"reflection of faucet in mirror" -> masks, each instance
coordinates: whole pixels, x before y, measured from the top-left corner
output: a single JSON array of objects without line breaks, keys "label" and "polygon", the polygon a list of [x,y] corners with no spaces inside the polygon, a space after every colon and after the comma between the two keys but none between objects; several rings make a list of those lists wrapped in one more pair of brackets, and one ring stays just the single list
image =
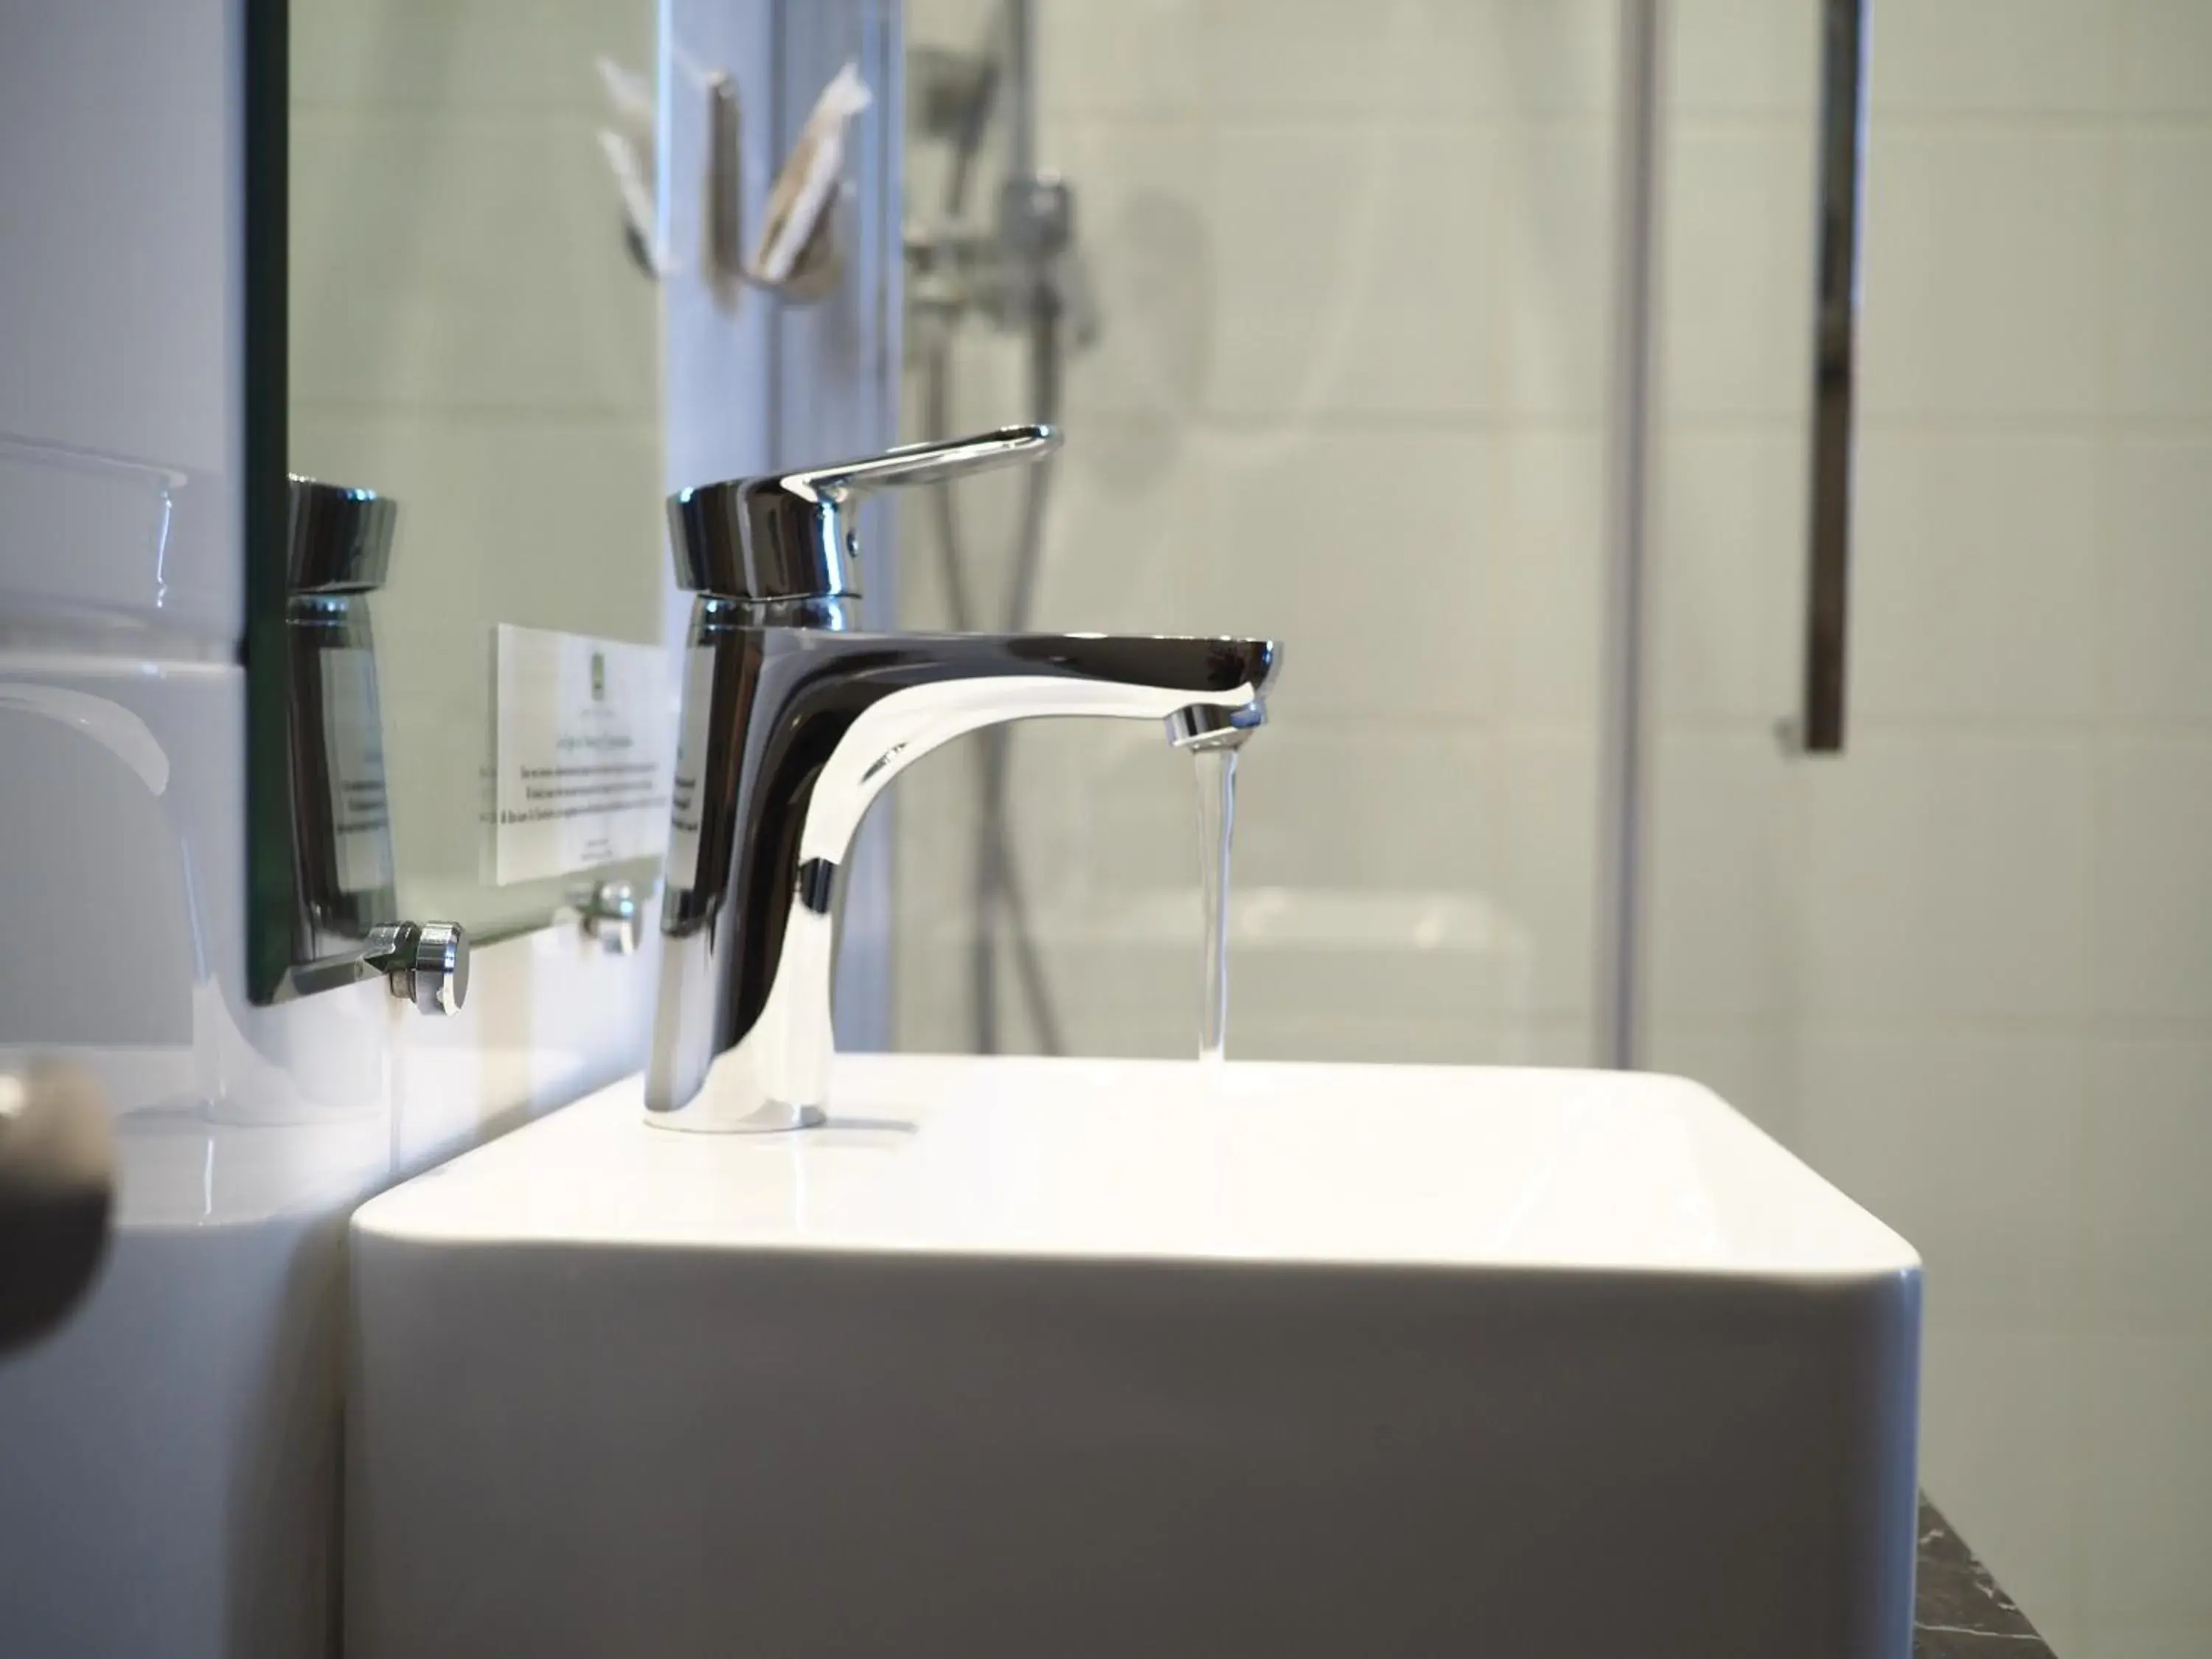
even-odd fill
[{"label": "reflection of faucet in mirror", "polygon": [[398,919],[377,683],[377,661],[366,598],[386,580],[398,506],[374,492],[293,477],[288,485],[287,601],[283,634],[287,701],[286,754],[292,890],[289,953],[275,985],[276,998],[302,995],[382,975],[395,994],[426,1013],[454,1012],[466,993],[469,948],[465,931],[449,921],[411,922]]},{"label": "reflection of faucet in mirror", "polygon": [[932,483],[1014,461],[1037,461],[1059,447],[1057,432],[1033,425],[791,474],[693,488],[671,500],[672,533],[682,584],[696,594],[676,771],[661,975],[646,1094],[652,1121],[684,1129],[777,1129],[820,1123],[832,1048],[830,991],[835,887],[850,842],[868,805],[906,766],[955,737],[1035,716],[1084,715],[1164,720],[1172,739],[1198,730],[1259,724],[1280,654],[1271,641],[1008,634],[899,635],[852,632],[859,583],[857,537],[848,514],[859,495],[880,486]]},{"label": "reflection of faucet in mirror", "polygon": [[286,638],[295,898],[293,918],[295,964],[343,951],[366,937],[372,927],[398,919],[377,681],[377,657],[366,598],[387,579],[398,504],[377,493],[294,477],[289,481]]}]

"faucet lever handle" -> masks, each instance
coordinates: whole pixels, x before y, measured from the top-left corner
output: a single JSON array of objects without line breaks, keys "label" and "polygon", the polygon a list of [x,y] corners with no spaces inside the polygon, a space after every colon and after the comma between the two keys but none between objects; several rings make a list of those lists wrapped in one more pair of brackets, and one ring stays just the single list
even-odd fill
[{"label": "faucet lever handle", "polygon": [[938,483],[1000,466],[1042,459],[1060,448],[1064,439],[1059,429],[1043,423],[1011,426],[960,438],[901,446],[874,456],[790,472],[764,482],[781,490],[848,503],[878,488]]},{"label": "faucet lever handle", "polygon": [[668,500],[671,528],[679,584],[689,591],[741,601],[761,602],[858,596],[858,530],[845,514],[861,497],[880,488],[941,483],[1001,465],[1042,459],[1060,447],[1062,434],[1053,426],[1030,423],[957,439],[899,447],[876,455],[759,477],[733,480],[681,490]]}]

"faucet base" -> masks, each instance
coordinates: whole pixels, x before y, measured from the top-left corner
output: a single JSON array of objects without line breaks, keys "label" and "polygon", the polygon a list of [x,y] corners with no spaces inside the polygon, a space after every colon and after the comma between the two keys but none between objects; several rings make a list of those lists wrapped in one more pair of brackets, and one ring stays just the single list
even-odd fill
[{"label": "faucet base", "polygon": [[813,1128],[826,1123],[826,1116],[821,1107],[769,1100],[739,1115],[720,1109],[711,1085],[683,1108],[667,1111],[647,1110],[644,1118],[649,1126],[665,1130],[698,1133],[769,1133]]}]

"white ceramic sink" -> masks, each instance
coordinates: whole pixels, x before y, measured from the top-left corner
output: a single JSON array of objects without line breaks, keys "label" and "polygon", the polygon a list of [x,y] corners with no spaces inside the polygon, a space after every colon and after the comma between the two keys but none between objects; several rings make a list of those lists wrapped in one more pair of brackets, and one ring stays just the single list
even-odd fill
[{"label": "white ceramic sink", "polygon": [[1910,1646],[1919,1264],[1911,1249],[1697,1085],[1663,1077],[1553,1071],[841,1056],[827,1128],[777,1136],[681,1136],[647,1127],[633,1079],[374,1199],[356,1214],[346,1598],[352,1659],[899,1656],[902,1659],[1498,1655],[1508,1659],[1905,1659]]}]

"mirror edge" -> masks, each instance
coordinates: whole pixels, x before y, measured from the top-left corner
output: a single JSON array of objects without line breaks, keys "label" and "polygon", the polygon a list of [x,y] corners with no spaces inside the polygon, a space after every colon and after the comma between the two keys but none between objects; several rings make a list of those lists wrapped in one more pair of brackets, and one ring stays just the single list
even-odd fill
[{"label": "mirror edge", "polygon": [[242,167],[243,194],[241,530],[244,556],[246,632],[240,659],[246,671],[246,975],[250,1000],[259,1006],[276,1000],[292,963],[292,915],[297,884],[289,763],[285,624],[287,534],[289,39],[289,0],[243,0]]}]

